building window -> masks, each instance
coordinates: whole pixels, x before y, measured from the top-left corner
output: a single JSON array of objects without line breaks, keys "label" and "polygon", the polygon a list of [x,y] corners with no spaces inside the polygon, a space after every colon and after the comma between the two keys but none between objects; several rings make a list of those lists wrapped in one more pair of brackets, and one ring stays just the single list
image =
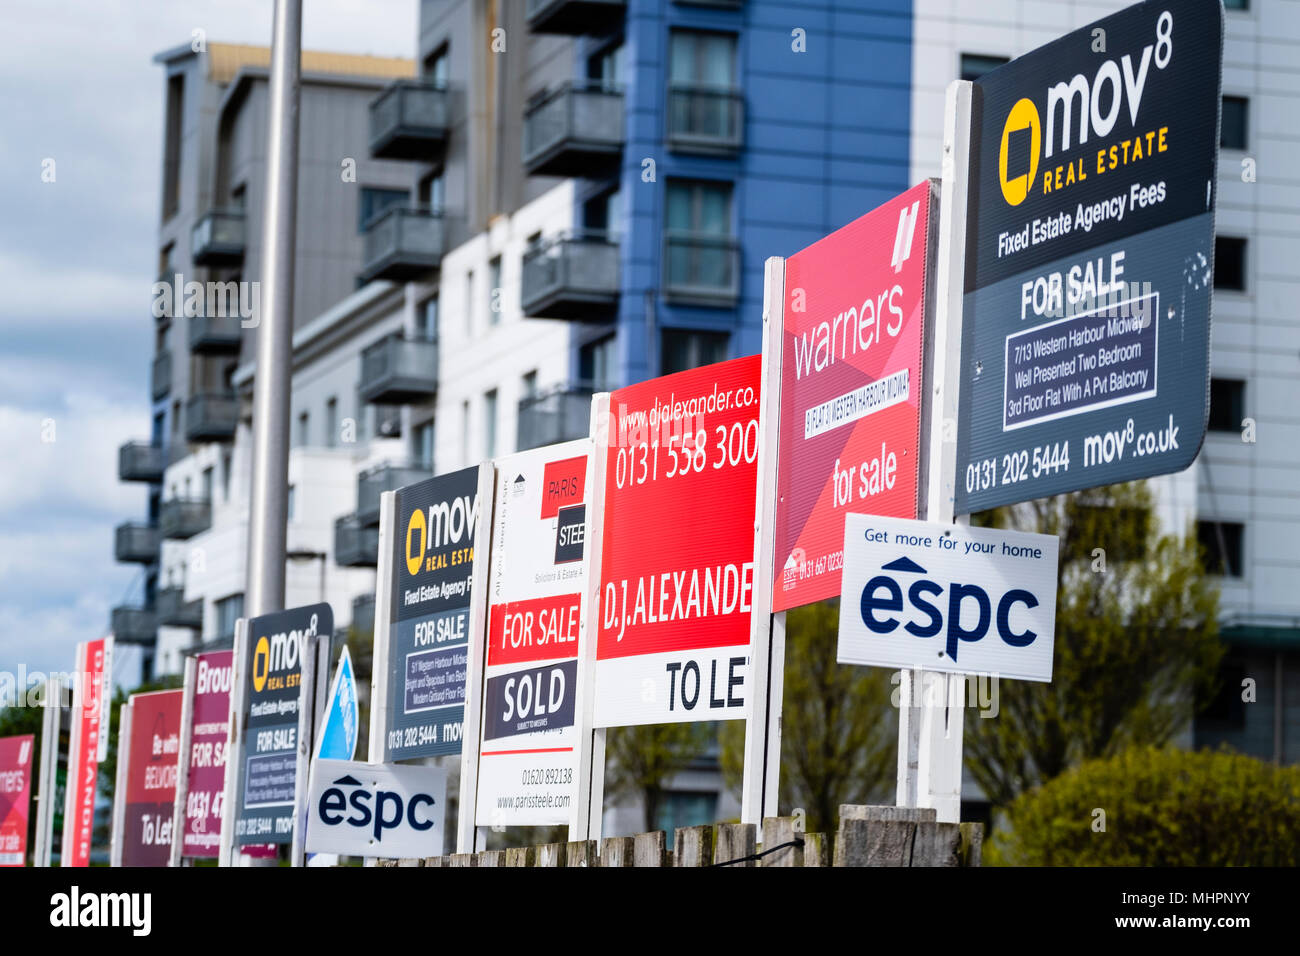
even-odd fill
[{"label": "building window", "polygon": [[292,521],[296,519],[296,486],[291,484],[287,488],[286,508],[287,520]]},{"label": "building window", "polygon": [[1239,432],[1242,427],[1242,421],[1245,416],[1245,382],[1240,380],[1212,378],[1210,385],[1210,404],[1208,428],[1212,431],[1229,432]]},{"label": "building window", "polygon": [[1197,521],[1197,539],[1202,550],[1207,573],[1220,576],[1238,578],[1243,575],[1243,539],[1244,525],[1240,523],[1209,520]]},{"label": "building window", "polygon": [[663,330],[661,341],[661,374],[669,374],[726,360],[729,337],[728,333],[718,332],[675,330]]},{"label": "building window", "polygon": [[180,400],[176,398],[172,405],[172,430],[173,440],[177,440],[181,432],[181,428],[182,406]]},{"label": "building window", "polygon": [[495,458],[497,446],[497,417],[498,393],[495,388],[485,393],[484,398],[484,405],[485,427],[484,438],[485,458]]},{"label": "building window", "polygon": [[1214,288],[1218,290],[1237,291],[1246,291],[1246,239],[1237,237],[1215,236]]},{"label": "building window", "polygon": [[732,183],[669,181],[667,192],[666,233],[666,284],[668,293],[734,295],[738,284],[736,247],[732,237]]},{"label": "building window", "polygon": [[616,336],[610,335],[593,342],[586,343],[579,349],[579,376],[582,382],[596,391],[608,391],[616,386],[614,374],[616,355]]},{"label": "building window", "polygon": [[337,447],[337,400],[334,396],[327,400],[325,408],[325,430],[324,443],[327,448]]},{"label": "building window", "polygon": [[208,467],[203,470],[201,477],[202,495],[202,500],[210,503],[213,501],[214,485],[214,471],[213,467]]},{"label": "building window", "polygon": [[465,329],[467,337],[472,337],[474,329],[473,316],[474,290],[474,274],[473,270],[468,270],[466,274],[464,311]]},{"label": "building window", "polygon": [[1244,97],[1224,95],[1222,99],[1220,147],[1224,149],[1246,150],[1247,146],[1248,128],[1248,100]]},{"label": "building window", "polygon": [[296,443],[297,447],[304,447],[308,445],[309,441],[309,413],[305,411],[299,414],[298,421],[297,439]]},{"label": "building window", "polygon": [[445,209],[445,180],[443,172],[441,170],[423,177],[420,181],[417,188],[417,197],[420,204],[431,211],[440,212]]},{"label": "building window", "polygon": [[491,259],[489,265],[489,285],[488,294],[489,318],[490,324],[494,326],[500,324],[501,312],[501,302],[503,293],[502,286],[502,259],[500,255]]},{"label": "building window", "polygon": [[962,53],[960,57],[959,78],[966,81],[975,81],[987,73],[1009,62],[1009,58],[1004,56],[968,53]]},{"label": "building window", "polygon": [[461,460],[464,465],[470,464],[470,425],[471,421],[470,404],[469,400],[463,400],[462,405],[461,453]]},{"label": "building window", "polygon": [[1243,680],[1247,677],[1245,662],[1239,655],[1226,655],[1220,664],[1216,681],[1214,696],[1199,715],[1199,720],[1212,725],[1212,729],[1219,731],[1244,729],[1246,722],[1246,710],[1242,695]]},{"label": "building window", "polygon": [[611,241],[617,242],[623,231],[622,208],[620,200],[621,194],[617,188],[588,199],[583,205],[583,227],[588,232],[604,235]]},{"label": "building window", "polygon": [[163,443],[165,431],[165,412],[158,412],[153,416],[151,432],[151,444],[160,448]]},{"label": "building window", "polygon": [[241,592],[215,602],[216,618],[216,639],[231,639],[234,635],[236,621],[243,616],[244,596]]},{"label": "building window", "polygon": [[1245,11],[1249,9],[1249,0],[1224,0],[1224,9],[1238,11]]},{"label": "building window", "polygon": [[415,464],[428,469],[433,470],[435,429],[434,421],[431,420],[415,427],[412,436],[412,453]]},{"label": "building window", "polygon": [[418,307],[416,317],[416,332],[418,337],[427,340],[436,340],[438,336],[439,320],[439,297],[435,294],[424,300]]},{"label": "building window", "polygon": [[670,147],[676,149],[712,151],[738,149],[741,136],[742,104],[737,85],[737,37],[731,34],[678,30],[670,36],[667,124]]},{"label": "building window", "polygon": [[229,502],[230,496],[230,484],[232,465],[232,453],[227,450],[222,452],[221,457],[221,461],[222,497],[224,502]]},{"label": "building window", "polygon": [[623,44],[621,42],[610,46],[589,57],[587,61],[587,79],[604,90],[616,90],[621,82],[625,61]]},{"label": "building window", "polygon": [[163,220],[167,220],[176,214],[179,208],[180,174],[184,110],[184,75],[178,73],[168,78],[166,104],[163,191]]},{"label": "building window", "polygon": [[525,400],[536,397],[538,390],[538,372],[534,370],[523,375],[521,383],[521,397]]},{"label": "building window", "polygon": [[374,219],[391,207],[405,202],[408,194],[405,190],[382,188],[362,187],[360,193],[358,225],[358,232],[364,233]]},{"label": "building window", "polygon": [[422,65],[422,77],[424,81],[442,89],[447,88],[449,77],[449,50],[447,44],[443,44],[424,58]]},{"label": "building window", "polygon": [[677,828],[707,824],[713,821],[716,816],[717,794],[713,792],[694,792],[670,791],[662,794],[657,812],[656,828],[664,829],[667,834],[674,834]]}]

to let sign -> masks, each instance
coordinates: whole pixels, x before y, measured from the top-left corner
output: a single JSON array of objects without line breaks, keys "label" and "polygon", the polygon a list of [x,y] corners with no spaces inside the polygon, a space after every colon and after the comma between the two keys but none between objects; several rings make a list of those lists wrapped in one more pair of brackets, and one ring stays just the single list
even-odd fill
[{"label": "to let sign", "polygon": [[596,451],[607,455],[597,658],[595,723],[596,727],[744,718],[750,661],[749,644],[761,359],[754,355],[666,376],[611,393],[609,447]]}]

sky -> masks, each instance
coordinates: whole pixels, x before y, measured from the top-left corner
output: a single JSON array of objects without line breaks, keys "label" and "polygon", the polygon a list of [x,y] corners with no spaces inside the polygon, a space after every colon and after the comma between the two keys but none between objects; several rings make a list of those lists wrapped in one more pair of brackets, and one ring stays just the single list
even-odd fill
[{"label": "sky", "polygon": [[[0,137],[0,475],[0,672],[71,670],[76,643],[107,634],[110,607],[141,600],[142,575],[136,565],[118,565],[113,558],[113,529],[119,522],[145,518],[147,486],[117,481],[117,447],[127,440],[148,438],[153,319],[149,310],[160,199],[163,74],[152,55],[189,42],[200,28],[209,42],[270,43],[272,0],[44,0],[5,4],[0,23],[9,38],[0,66],[4,132]],[[303,48],[412,58],[416,50],[417,0],[304,0]],[[115,679],[130,685],[139,673],[139,651],[133,648],[114,656]]]}]

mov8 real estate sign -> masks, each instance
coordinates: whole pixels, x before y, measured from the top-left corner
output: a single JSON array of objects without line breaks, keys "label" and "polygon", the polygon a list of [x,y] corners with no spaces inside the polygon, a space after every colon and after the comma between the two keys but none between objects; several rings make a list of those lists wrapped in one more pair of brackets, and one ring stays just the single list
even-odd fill
[{"label": "mov8 real estate sign", "polygon": [[913,188],[786,260],[782,347],[773,609],[779,612],[840,594],[844,514],[857,511],[915,519],[917,511],[919,422],[922,393],[922,340],[930,267],[930,235],[934,189],[928,181]]},{"label": "mov8 real estate sign", "polygon": [[1219,0],[1169,0],[1137,5],[1078,30],[989,73],[974,83],[958,439],[957,512],[967,513],[1019,501],[1181,470],[1197,456],[1205,432],[1208,405],[1210,329],[1223,27]]},{"label": "mov8 real estate sign", "polygon": [[575,789],[577,734],[575,716],[578,670],[585,631],[587,590],[587,522],[590,484],[591,442],[585,439],[541,448],[498,459],[488,589],[488,620],[476,817],[484,826],[559,825],[568,822]]},{"label": "mov8 real estate sign", "polygon": [[609,446],[597,452],[607,456],[597,644],[595,723],[597,727],[744,718],[748,678],[761,361],[754,355],[666,376],[611,393]]}]

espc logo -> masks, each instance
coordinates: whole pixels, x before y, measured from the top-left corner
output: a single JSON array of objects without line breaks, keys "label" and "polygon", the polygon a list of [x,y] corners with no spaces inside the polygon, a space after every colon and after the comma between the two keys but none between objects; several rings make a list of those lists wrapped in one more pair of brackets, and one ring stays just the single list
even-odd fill
[{"label": "espc logo", "polygon": [[[404,821],[411,829],[423,832],[435,827],[435,820],[429,813],[417,818],[417,809],[426,806],[431,809],[435,806],[436,799],[428,793],[415,793],[406,801],[401,793],[387,790],[378,790],[372,794],[362,783],[349,773],[335,780],[321,795],[318,805],[318,817],[327,826],[347,826],[362,830],[371,828],[372,842],[382,842],[383,832],[400,827]],[[353,788],[349,794],[344,787]],[[348,815],[349,806],[352,812]]]},{"label": "espc logo", "polygon": [[[933,603],[926,598],[941,598],[946,589],[948,593],[946,621],[946,653],[953,661],[957,661],[960,642],[977,642],[987,634],[994,619],[995,602],[984,588],[976,584],[950,583],[946,588],[933,580],[923,578],[912,581],[907,590],[907,602],[925,617],[924,624],[913,617],[903,625],[905,631],[919,638],[931,638],[945,630],[945,617],[941,603]],[[881,617],[878,612],[900,612],[904,610],[903,586],[892,575],[880,574],[869,579],[863,589],[860,601],[861,617],[867,628],[875,634],[890,634],[900,626],[901,620],[893,614]],[[1039,636],[1030,628],[1018,633],[1012,630],[1010,618],[1015,605],[1020,604],[1029,609],[1037,607],[1040,602],[1032,592],[1019,588],[1011,588],[996,600],[996,627],[1001,640],[1013,647],[1026,647]],[[910,558],[903,556],[882,566],[882,571],[924,575],[929,572]],[[962,625],[963,603],[976,611],[975,623],[970,628]]]}]

